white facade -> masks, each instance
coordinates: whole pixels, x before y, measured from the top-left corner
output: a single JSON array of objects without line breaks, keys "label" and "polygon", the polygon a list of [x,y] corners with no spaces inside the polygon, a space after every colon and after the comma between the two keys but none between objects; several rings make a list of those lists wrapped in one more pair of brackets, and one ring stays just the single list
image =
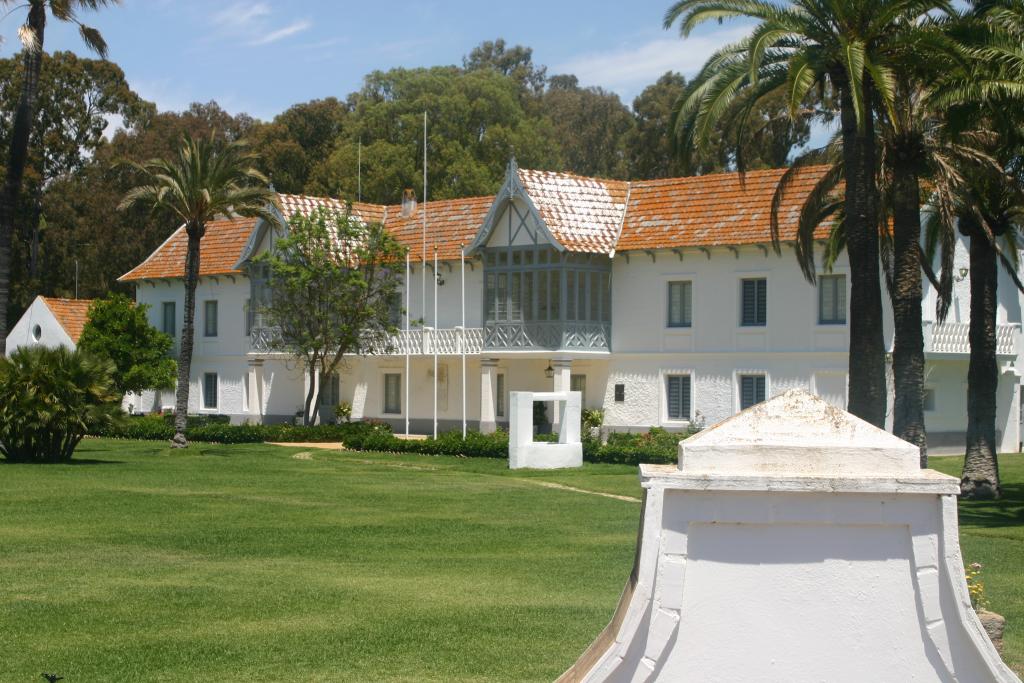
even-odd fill
[{"label": "white facade", "polygon": [[85,321],[91,300],[77,299],[60,299],[37,296],[10,331],[6,339],[6,354],[9,355],[19,348],[24,347],[43,346],[48,348],[65,347],[69,349],[76,349],[78,336]]},{"label": "white facade", "polygon": [[[725,419],[750,403],[799,387],[846,408],[849,270],[844,254],[831,273],[814,286],[804,281],[789,245],[777,256],[768,243],[671,247],[590,252],[565,249],[567,227],[559,228],[526,176],[514,176],[514,168],[487,215],[478,217],[476,241],[466,246],[464,269],[458,258],[441,260],[435,275],[429,238],[439,226],[429,227],[426,269],[419,237],[410,244],[411,275],[404,296],[412,326],[396,337],[393,353],[346,359],[335,390],[326,390],[326,403],[350,402],[354,419],[385,419],[399,432],[428,433],[462,427],[485,430],[508,424],[510,391],[581,391],[584,409],[602,408],[607,430],[644,430],[654,425],[677,431]],[[307,379],[295,360],[259,347],[259,329],[247,334],[248,278],[237,274],[202,277],[197,295],[196,332],[190,411],[227,414],[235,421],[284,421],[302,410]],[[967,322],[969,315],[969,282],[960,274],[948,322],[934,323],[934,292],[925,287],[926,421],[931,446],[962,448],[966,418]],[[1000,280],[1000,378],[997,429],[1001,451],[1017,451],[1020,440],[1019,354],[1021,305],[1011,281]],[[180,278],[137,281],[137,300],[148,305],[153,324],[161,329],[163,302],[176,302],[176,332],[180,331],[183,295]],[[541,272],[563,272],[558,311],[541,306]],[[217,336],[204,337],[205,301],[218,301]],[[137,411],[173,405],[171,391],[161,396],[148,393],[138,401]],[[270,230],[256,231],[241,261],[267,249]],[[588,283],[577,305],[567,303],[577,291],[572,283]],[[514,290],[533,300],[517,313]],[[206,373],[216,373],[217,400],[204,396],[213,383]],[[680,292],[686,290],[686,316],[678,320]],[[966,249],[958,244],[957,267],[966,269]],[[891,349],[891,315],[887,308],[885,331]],[[333,405],[325,405],[320,419],[333,419]],[[497,308],[484,303],[506,294]],[[495,320],[518,315],[520,323]],[[434,350],[438,353],[435,383]]]}]

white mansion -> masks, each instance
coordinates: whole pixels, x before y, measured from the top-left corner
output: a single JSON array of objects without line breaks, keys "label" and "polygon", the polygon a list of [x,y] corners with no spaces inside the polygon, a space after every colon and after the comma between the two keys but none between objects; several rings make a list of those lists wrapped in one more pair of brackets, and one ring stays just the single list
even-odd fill
[{"label": "white mansion", "polygon": [[[772,250],[768,215],[781,170],[629,182],[519,169],[512,163],[498,195],[427,203],[405,217],[398,206],[353,204],[354,215],[381,223],[411,250],[412,274],[404,289],[409,318],[425,322],[400,333],[389,353],[349,359],[340,376],[320,378],[320,419],[331,419],[337,402],[350,402],[353,418],[378,418],[419,433],[468,425],[486,431],[507,421],[509,390],[581,390],[585,408],[602,408],[609,429],[684,428],[693,422],[715,422],[768,397],[800,386],[844,407],[847,382],[849,276],[845,257],[813,287],[802,278],[791,248],[798,208],[822,170],[808,168],[787,193],[782,212],[783,255]],[[190,412],[227,414],[235,422],[291,421],[304,403],[306,375],[292,357],[268,351],[269,331],[248,304],[260,298],[263,282],[250,260],[271,245],[278,227],[251,218],[211,222],[202,243]],[[926,419],[931,446],[961,446],[966,420],[968,290],[966,249],[958,244],[955,298],[947,323],[933,322],[934,292],[925,290]],[[176,337],[182,322],[185,233],[180,228],[144,262],[120,279],[135,284],[138,302],[148,304],[153,325]],[[1000,282],[998,428],[1001,451],[1017,451],[1020,438],[1019,371],[1021,300],[1009,279]],[[338,200],[280,194],[281,219],[321,206],[343,208]],[[127,399],[136,412],[173,407],[173,392],[150,392]],[[885,334],[891,347],[891,318]]]}]

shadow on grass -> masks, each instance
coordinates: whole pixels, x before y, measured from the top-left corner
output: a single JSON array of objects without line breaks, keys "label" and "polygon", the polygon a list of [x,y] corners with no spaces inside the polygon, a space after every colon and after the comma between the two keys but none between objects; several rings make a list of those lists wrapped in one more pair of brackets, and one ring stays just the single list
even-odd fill
[{"label": "shadow on grass", "polygon": [[1024,484],[1002,482],[1003,497],[998,500],[986,501],[960,500],[959,513],[960,524],[981,527],[1003,527],[1013,525],[1024,525]]},{"label": "shadow on grass", "polygon": [[37,461],[13,461],[5,459],[0,459],[0,464],[11,466],[51,466],[70,465],[74,466],[83,465],[117,465],[124,464],[124,461],[112,460],[102,460],[83,458],[73,458],[72,460],[61,462]]}]

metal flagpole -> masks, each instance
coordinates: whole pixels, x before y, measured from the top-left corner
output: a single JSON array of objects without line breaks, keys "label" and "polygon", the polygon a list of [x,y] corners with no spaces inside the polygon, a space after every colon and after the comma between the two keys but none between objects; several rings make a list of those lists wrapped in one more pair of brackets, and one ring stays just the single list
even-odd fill
[{"label": "metal flagpole", "polygon": [[465,440],[467,433],[467,388],[466,383],[467,379],[466,372],[466,331],[465,308],[465,276],[464,245],[460,245],[460,268],[461,312],[461,326],[460,345],[462,378],[461,382],[462,390],[462,435]]},{"label": "metal flagpole", "polygon": [[438,323],[438,294],[437,290],[438,284],[438,249],[435,243],[434,250],[434,265],[433,269],[434,295],[434,328],[432,336],[434,379],[434,396],[433,419],[433,438],[437,438],[438,421],[437,417],[438,401],[438,368],[437,335],[439,330]]},{"label": "metal flagpole", "polygon": [[405,349],[405,373],[404,377],[405,389],[405,395],[404,399],[405,407],[405,435],[409,437],[410,431],[410,422],[409,403],[411,390],[410,379],[410,364],[409,345],[411,341],[409,337],[410,323],[410,255],[407,251],[406,258],[405,297],[405,338],[402,343]]},{"label": "metal flagpole", "polygon": [[421,257],[423,270],[421,274],[421,312],[425,326],[427,317],[426,306],[426,284],[425,280],[427,260],[426,256],[427,210],[427,192],[428,188],[427,171],[427,114],[424,110],[423,119],[423,190],[422,213],[422,248]]}]

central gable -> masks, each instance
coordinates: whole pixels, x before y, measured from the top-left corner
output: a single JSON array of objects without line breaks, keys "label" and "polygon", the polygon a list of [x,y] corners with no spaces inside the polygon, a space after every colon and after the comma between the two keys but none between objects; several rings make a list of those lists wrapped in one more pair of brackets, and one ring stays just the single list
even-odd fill
[{"label": "central gable", "polygon": [[542,245],[549,245],[559,251],[612,255],[622,224],[628,197],[628,183],[583,177],[570,174],[519,169],[513,160],[509,165],[505,179],[477,236],[469,248],[469,254],[484,247]]}]

